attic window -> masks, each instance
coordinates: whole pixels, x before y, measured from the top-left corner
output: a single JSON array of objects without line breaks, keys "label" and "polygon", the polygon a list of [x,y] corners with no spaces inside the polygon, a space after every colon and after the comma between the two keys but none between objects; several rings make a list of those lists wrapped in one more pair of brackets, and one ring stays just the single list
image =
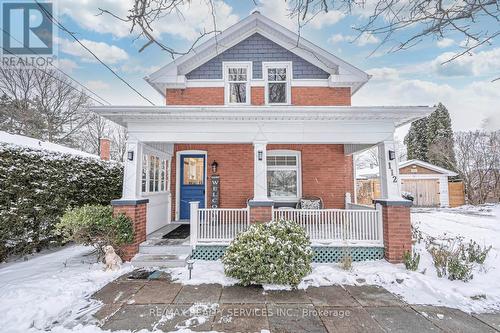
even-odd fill
[{"label": "attic window", "polygon": [[269,62],[263,64],[264,73],[264,77],[266,81],[266,104],[290,104],[290,95],[291,64],[288,62],[283,63],[281,62]]},{"label": "attic window", "polygon": [[250,86],[249,86],[251,71],[251,63],[247,62],[232,62],[226,63],[225,61],[224,66],[225,92],[225,96],[226,104],[249,104],[250,98]]}]

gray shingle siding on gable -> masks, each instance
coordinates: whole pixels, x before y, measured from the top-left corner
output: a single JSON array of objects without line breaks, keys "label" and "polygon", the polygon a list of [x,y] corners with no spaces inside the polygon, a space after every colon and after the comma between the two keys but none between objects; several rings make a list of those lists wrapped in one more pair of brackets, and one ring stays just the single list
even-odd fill
[{"label": "gray shingle siding on gable", "polygon": [[190,72],[186,76],[187,79],[222,79],[222,61],[253,61],[253,79],[262,79],[262,62],[271,61],[291,61],[293,66],[293,79],[327,79],[330,74],[270,40],[257,33],[256,33],[203,64]]}]

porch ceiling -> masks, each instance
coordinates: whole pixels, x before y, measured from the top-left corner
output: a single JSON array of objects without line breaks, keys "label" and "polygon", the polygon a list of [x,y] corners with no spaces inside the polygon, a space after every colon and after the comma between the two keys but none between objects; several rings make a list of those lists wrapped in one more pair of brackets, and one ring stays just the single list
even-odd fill
[{"label": "porch ceiling", "polygon": [[93,107],[91,110],[110,120],[127,127],[131,136],[140,141],[160,141],[194,143],[208,142],[219,143],[240,143],[262,141],[281,143],[335,143],[358,144],[375,143],[392,138],[395,128],[426,116],[435,109],[427,106],[280,106],[255,106],[239,107],[217,106],[166,106],[162,107],[116,106],[102,107]]}]

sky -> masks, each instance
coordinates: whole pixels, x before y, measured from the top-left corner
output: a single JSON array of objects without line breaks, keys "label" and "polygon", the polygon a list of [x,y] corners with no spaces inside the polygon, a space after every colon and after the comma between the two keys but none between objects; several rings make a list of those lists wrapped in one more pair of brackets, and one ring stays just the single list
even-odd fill
[{"label": "sky", "polygon": [[[463,37],[451,31],[441,39],[428,38],[408,50],[390,53],[385,49],[374,51],[380,42],[381,36],[366,34],[356,39],[357,31],[352,28],[365,23],[370,12],[370,0],[367,1],[367,8],[355,10],[349,14],[338,11],[318,15],[302,29],[301,35],[344,60],[373,75],[372,79],[353,96],[352,105],[434,105],[441,101],[450,111],[454,131],[482,128],[500,130],[500,80],[491,82],[500,75],[500,47],[498,38],[490,45],[486,45],[446,65],[441,64],[456,52],[462,50]],[[87,46],[142,93],[158,105],[164,105],[163,97],[146,83],[142,78],[172,61],[170,55],[153,45],[139,52],[144,43],[134,32],[130,33],[130,25],[105,14],[99,15],[99,8],[108,10],[120,16],[125,16],[130,6],[130,0],[62,0],[57,2],[56,17]],[[83,48],[75,43],[66,33],[59,31],[57,39],[58,65],[114,105],[146,105],[149,104],[127,87],[93,59]],[[212,30],[212,19],[206,0],[193,0],[186,7],[182,16],[174,14],[162,18],[153,26],[155,35],[164,43],[180,51],[187,51],[202,30]],[[297,31],[295,20],[290,19],[285,0],[247,0],[229,1],[215,0],[215,10],[218,29],[227,28],[257,9],[263,14],[292,30]],[[411,30],[395,35],[394,41],[403,40]],[[397,134],[401,139],[408,127],[399,130]]]}]

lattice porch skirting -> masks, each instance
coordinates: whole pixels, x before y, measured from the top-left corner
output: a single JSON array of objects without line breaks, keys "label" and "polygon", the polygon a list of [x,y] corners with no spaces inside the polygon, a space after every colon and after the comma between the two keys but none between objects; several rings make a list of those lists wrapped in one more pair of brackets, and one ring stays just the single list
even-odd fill
[{"label": "lattice porch skirting", "polygon": [[[344,255],[349,254],[351,255],[353,261],[358,261],[379,260],[384,258],[384,247],[351,247],[347,248],[339,247],[317,247],[313,246],[314,253],[313,262],[318,263],[328,263],[339,262]],[[217,260],[221,259],[224,253],[226,246],[198,245],[192,254],[192,259],[205,260]]]}]

